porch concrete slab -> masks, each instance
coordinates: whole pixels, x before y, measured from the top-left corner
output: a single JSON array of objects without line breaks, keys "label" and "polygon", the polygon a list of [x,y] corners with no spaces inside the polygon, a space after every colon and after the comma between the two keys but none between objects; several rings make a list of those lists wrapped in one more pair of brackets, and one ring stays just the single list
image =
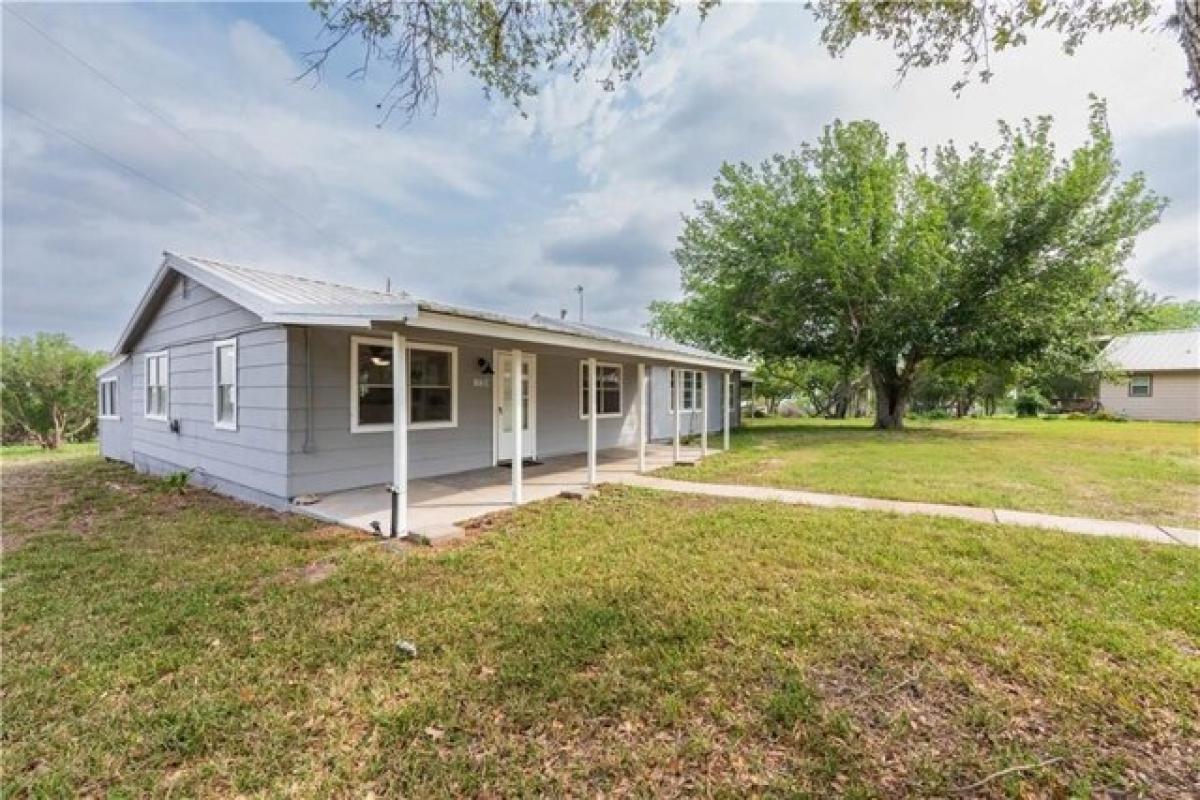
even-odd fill
[{"label": "porch concrete slab", "polygon": [[[510,467],[503,466],[410,481],[408,500],[408,531],[433,543],[450,540],[454,530],[462,531],[460,525],[468,520],[512,508]],[[390,498],[385,485],[331,493],[308,505],[293,505],[293,511],[326,521],[371,532],[375,521],[386,535],[390,526]],[[548,459],[537,465],[526,464],[523,469],[522,503],[533,502],[566,493],[582,497],[589,496],[586,456],[581,454]],[[637,474],[637,455],[635,450],[613,449],[597,453],[597,483],[620,482],[628,475]],[[671,464],[674,456],[669,446],[654,444],[647,447],[647,469],[652,470]],[[697,461],[700,456],[699,448],[683,448],[681,457]]]}]

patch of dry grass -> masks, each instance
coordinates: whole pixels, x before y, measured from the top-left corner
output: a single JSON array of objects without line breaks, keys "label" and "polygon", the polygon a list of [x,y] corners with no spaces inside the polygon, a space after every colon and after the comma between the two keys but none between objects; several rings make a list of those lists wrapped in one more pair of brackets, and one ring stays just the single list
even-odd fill
[{"label": "patch of dry grass", "polygon": [[[52,488],[58,504],[16,524],[26,544],[4,558],[2,793],[39,795],[556,796],[943,796],[1011,767],[1061,760],[993,778],[968,796],[1046,796],[1126,791],[1153,796],[1186,796],[1200,779],[1200,550],[939,520],[720,501],[609,487],[587,502],[549,501],[493,517],[464,545],[444,551],[415,548],[394,552],[363,536],[245,507],[195,490],[179,496],[118,466],[90,461],[58,464],[6,496],[6,510]],[[404,659],[394,645],[402,638],[418,645],[417,658]]]}]

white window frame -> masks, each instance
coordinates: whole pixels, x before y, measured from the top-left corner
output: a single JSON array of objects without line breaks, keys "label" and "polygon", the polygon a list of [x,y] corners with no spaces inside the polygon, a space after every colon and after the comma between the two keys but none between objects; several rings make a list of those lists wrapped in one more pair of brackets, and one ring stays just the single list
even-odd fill
[{"label": "white window frame", "polygon": [[[144,418],[152,420],[165,422],[169,420],[170,415],[171,397],[170,374],[170,355],[169,350],[161,350],[145,354],[143,364],[143,406]],[[165,377],[165,382],[162,386],[165,388],[166,398],[164,413],[160,415],[149,413],[148,395],[150,387],[149,380],[149,361],[162,357],[164,364],[163,373]]]},{"label": "white window frame", "polygon": [[[99,412],[97,418],[101,420],[120,420],[119,387],[119,380],[117,376],[101,378],[99,382]],[[109,413],[105,413],[105,387],[110,384],[113,384],[112,399],[112,403]]]},{"label": "white window frame", "polygon": [[[707,377],[701,377],[701,390],[697,392],[696,376],[705,376],[705,371],[699,369],[670,367],[669,371],[668,384],[668,414],[673,415],[677,412],[674,407],[676,400],[675,381],[682,381],[684,372],[692,374],[692,407],[683,409],[684,414],[703,413],[707,389]],[[679,396],[681,400],[687,396],[686,391],[681,385]]]},{"label": "white window frame", "polygon": [[[1140,399],[1144,399],[1153,397],[1153,378],[1152,374],[1135,374],[1130,376],[1128,390],[1128,397]],[[1145,393],[1137,393],[1134,389],[1138,387],[1140,381],[1144,381]]]},{"label": "white window frame", "polygon": [[[458,426],[458,397],[459,391],[458,346],[406,341],[406,365],[411,365],[411,360],[407,357],[413,350],[426,350],[450,353],[451,399],[451,418],[447,421],[413,422],[411,396],[413,388],[410,372],[407,388],[410,394],[406,407],[409,417],[408,430],[420,430],[454,428]],[[359,346],[366,345],[392,347],[392,339],[364,336],[352,336],[350,354],[350,433],[391,432],[394,427],[394,423],[359,424],[358,371],[357,367]]]},{"label": "white window frame", "polygon": [[[616,368],[618,377],[618,412],[602,413],[598,410],[596,415],[596,419],[613,418],[619,418],[624,416],[624,392],[623,365],[619,363],[596,361],[598,385],[601,367]],[[578,389],[579,417],[582,421],[588,419],[587,407],[584,401],[584,392],[589,379],[588,370],[588,360],[580,360],[580,380]],[[597,410],[599,407],[599,399],[597,399]]]},{"label": "white window frame", "polygon": [[[238,420],[240,403],[238,375],[239,371],[237,338],[213,341],[212,357],[213,371],[212,381],[213,385],[212,397],[213,415],[213,425],[216,429],[236,431],[238,427]],[[218,398],[219,394],[219,356],[220,350],[225,347],[231,347],[233,351],[233,369],[232,384],[233,414],[232,421],[222,421],[218,418],[219,410]]]}]

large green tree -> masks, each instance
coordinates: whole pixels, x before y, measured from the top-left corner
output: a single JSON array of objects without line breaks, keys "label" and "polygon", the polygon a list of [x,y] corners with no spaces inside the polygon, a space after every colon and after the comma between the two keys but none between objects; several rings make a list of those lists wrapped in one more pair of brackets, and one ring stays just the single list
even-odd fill
[{"label": "large green tree", "polygon": [[97,383],[95,373],[106,361],[104,353],[86,351],[77,346],[64,334],[38,333],[35,337],[5,338],[0,341],[0,402],[3,412],[4,431],[52,450],[64,443],[91,435],[94,431],[97,409]]},{"label": "large green tree", "polygon": [[1092,107],[1089,141],[1062,159],[1055,154],[1049,117],[1000,128],[1001,142],[996,148],[941,146],[915,160],[872,122],[833,123],[815,144],[804,144],[793,156],[777,156],[758,167],[725,164],[715,182],[712,198],[701,202],[686,221],[675,256],[682,273],[683,301],[652,305],[656,328],[688,341],[761,359],[816,358],[869,369],[876,400],[876,426],[899,429],[920,365],[963,359],[1023,362],[1051,350],[1079,348],[1111,323],[1113,287],[1125,280],[1122,267],[1138,234],[1156,222],[1164,203],[1146,188],[1141,174],[1120,182],[1103,103]]},{"label": "large green tree", "polygon": [[[359,48],[351,76],[361,76],[376,65],[389,72],[392,79],[378,106],[388,115],[397,110],[407,117],[437,105],[438,82],[444,69],[460,67],[476,78],[489,96],[494,94],[520,107],[553,74],[566,72],[578,80],[592,67],[600,69],[606,89],[636,76],[681,3],[673,0],[309,0],[321,17],[324,45],[307,54],[308,74],[320,74],[334,52],[347,45]],[[1068,54],[1093,34],[1118,28],[1145,29],[1161,7],[1159,0],[811,0],[805,5],[822,26],[821,38],[833,55],[842,55],[857,39],[872,38],[892,44],[902,76],[913,69],[957,61],[964,67],[956,91],[974,78],[990,79],[992,52],[1023,46],[1034,31],[1049,31],[1059,36]],[[1176,0],[1171,24],[1184,50],[1188,66],[1187,95],[1200,104],[1200,0]],[[698,7],[703,19],[721,0],[699,0]]]}]

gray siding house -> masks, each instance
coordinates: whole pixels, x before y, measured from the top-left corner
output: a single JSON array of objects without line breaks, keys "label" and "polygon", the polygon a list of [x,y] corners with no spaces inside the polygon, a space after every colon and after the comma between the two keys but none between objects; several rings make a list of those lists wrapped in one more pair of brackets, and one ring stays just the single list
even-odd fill
[{"label": "gray siding house", "polygon": [[[154,474],[188,471],[195,482],[241,499],[283,510],[294,498],[378,485],[391,486],[402,526],[407,481],[511,463],[516,486],[525,461],[586,452],[592,470],[596,451],[701,434],[720,434],[737,423],[742,362],[660,339],[544,317],[520,318],[417,299],[407,294],[370,291],[165,252],[163,262],[120,337],[112,360],[98,375],[101,454]],[[519,390],[513,384],[513,363],[521,363]]]}]

